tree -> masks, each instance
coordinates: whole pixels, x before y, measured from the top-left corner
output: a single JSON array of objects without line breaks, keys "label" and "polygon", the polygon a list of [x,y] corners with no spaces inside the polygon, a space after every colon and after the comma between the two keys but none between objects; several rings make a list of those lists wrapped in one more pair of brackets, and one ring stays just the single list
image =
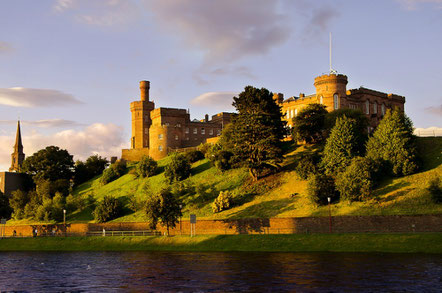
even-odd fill
[{"label": "tree", "polygon": [[164,175],[169,181],[171,183],[174,181],[180,181],[185,179],[189,177],[191,172],[191,166],[187,158],[184,154],[174,154],[171,158],[171,162],[166,166]]},{"label": "tree", "polygon": [[148,156],[143,156],[141,160],[137,163],[136,168],[137,174],[142,177],[149,177],[155,175],[158,165],[156,161],[152,158]]},{"label": "tree", "polygon": [[182,215],[181,209],[180,207],[181,203],[176,197],[169,189],[162,189],[158,194],[149,198],[146,202],[145,210],[147,217],[149,220],[149,225],[150,229],[155,229],[159,220],[167,229],[167,235],[169,235],[169,229],[175,227],[179,220]]},{"label": "tree", "polygon": [[359,155],[360,145],[361,141],[357,132],[356,121],[353,119],[343,116],[342,118],[338,118],[335,125],[331,131],[331,133],[326,142],[321,163],[325,170],[325,174],[334,176],[345,169],[349,165],[352,158]]},{"label": "tree", "polygon": [[97,155],[92,155],[86,160],[85,165],[90,177],[91,178],[92,178],[102,173],[105,169],[108,166],[109,162],[106,158],[102,158],[101,156]]},{"label": "tree", "polygon": [[9,198],[0,191],[0,218],[4,218],[9,219],[11,216],[12,211],[13,211],[9,204]]},{"label": "tree", "polygon": [[122,207],[120,201],[117,199],[113,197],[109,196],[104,196],[103,200],[98,204],[93,213],[94,215],[95,220],[99,223],[108,221],[116,218],[120,216],[122,211]]},{"label": "tree", "polygon": [[16,190],[11,193],[11,196],[9,200],[9,204],[10,206],[13,210],[13,217],[16,219],[20,219],[23,217],[24,209],[29,200],[28,195],[27,193],[21,190]]},{"label": "tree", "polygon": [[411,174],[418,170],[418,165],[417,152],[415,142],[415,138],[413,135],[413,126],[411,121],[404,113],[397,109],[393,111],[389,109],[373,134],[369,139],[367,143],[367,157],[377,160],[377,159],[383,161],[386,165],[388,170],[396,176]]},{"label": "tree", "polygon": [[236,161],[240,162],[249,169],[250,174],[254,180],[257,180],[265,170],[274,170],[279,168],[279,164],[282,160],[283,153],[281,142],[285,134],[285,123],[282,119],[282,115],[280,106],[276,104],[272,97],[272,93],[264,88],[258,89],[248,85],[238,96],[233,98],[233,105],[239,113],[232,117],[230,137],[231,143]]},{"label": "tree", "polygon": [[24,172],[29,174],[33,176],[34,182],[43,179],[53,181],[60,179],[65,179],[70,180],[72,176],[73,166],[74,168],[73,156],[69,154],[67,150],[61,149],[56,146],[49,146],[44,149],[40,150],[24,160],[22,168]]},{"label": "tree", "polygon": [[339,195],[336,189],[334,179],[330,176],[323,174],[319,173],[311,176],[309,178],[307,186],[307,193],[312,202],[316,203],[318,205],[326,205],[328,202],[328,197],[330,197],[332,202],[338,201]]},{"label": "tree", "polygon": [[307,143],[316,143],[321,141],[325,138],[324,133],[325,118],[327,114],[326,106],[321,104],[313,103],[315,104],[310,104],[301,110],[297,116],[293,118],[293,135],[296,140],[304,141]]},{"label": "tree", "polygon": [[338,174],[336,181],[336,188],[340,193],[341,199],[346,199],[350,201],[361,201],[370,197],[374,182],[372,178],[371,169],[371,165],[370,160],[362,157],[354,157],[350,165],[346,168],[344,172]]}]

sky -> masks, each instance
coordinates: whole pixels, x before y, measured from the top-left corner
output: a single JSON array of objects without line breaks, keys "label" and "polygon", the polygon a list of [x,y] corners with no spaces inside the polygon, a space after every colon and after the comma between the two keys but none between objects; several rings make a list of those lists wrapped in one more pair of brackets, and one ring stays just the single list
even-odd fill
[{"label": "sky", "polygon": [[151,81],[150,95],[156,106],[190,109],[191,119],[202,119],[206,113],[212,115],[222,111],[233,111],[232,98],[249,85],[282,93],[287,97],[314,93],[313,78],[329,71],[329,32],[333,35],[332,64],[334,69],[348,77],[347,89],[363,87],[405,96],[407,114],[418,128],[442,127],[442,0],[338,0],[334,1],[282,0],[16,0],[0,2],[0,170],[8,170],[15,137],[17,119],[21,120],[24,151],[27,156],[49,145],[56,145],[69,151],[76,161],[97,153],[104,157],[121,156],[121,149],[129,147],[131,127],[129,103],[139,99],[139,80]]}]

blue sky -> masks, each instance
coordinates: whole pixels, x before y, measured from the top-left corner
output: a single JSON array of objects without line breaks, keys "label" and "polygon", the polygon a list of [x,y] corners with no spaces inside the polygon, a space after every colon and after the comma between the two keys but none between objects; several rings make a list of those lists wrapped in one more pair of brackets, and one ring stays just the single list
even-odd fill
[{"label": "blue sky", "polygon": [[129,102],[139,99],[138,81],[151,80],[151,96],[157,106],[190,108],[192,119],[231,109],[231,97],[248,85],[264,87],[289,97],[301,93],[314,94],[313,79],[328,70],[328,33],[333,33],[333,67],[340,73],[347,74],[349,81],[348,88],[364,87],[406,96],[406,111],[417,127],[442,127],[442,0],[375,0],[371,1],[245,0],[16,0],[0,2],[0,170],[9,167],[17,117],[21,118],[25,154],[29,155],[51,143],[67,149],[79,160],[97,152],[103,156],[120,155],[120,149],[129,145],[130,127]]}]

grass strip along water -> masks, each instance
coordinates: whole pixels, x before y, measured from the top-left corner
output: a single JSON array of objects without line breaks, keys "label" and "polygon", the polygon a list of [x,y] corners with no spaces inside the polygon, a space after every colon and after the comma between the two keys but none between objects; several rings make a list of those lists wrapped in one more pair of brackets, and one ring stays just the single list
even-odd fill
[{"label": "grass strip along water", "polygon": [[0,251],[206,251],[230,251],[296,252],[382,252],[405,253],[442,253],[442,233],[415,233],[405,234],[300,234],[278,235],[203,235],[194,237],[182,236],[166,237],[162,236],[141,236],[135,237],[125,236],[103,237],[48,237],[26,238],[10,238],[0,239]]}]

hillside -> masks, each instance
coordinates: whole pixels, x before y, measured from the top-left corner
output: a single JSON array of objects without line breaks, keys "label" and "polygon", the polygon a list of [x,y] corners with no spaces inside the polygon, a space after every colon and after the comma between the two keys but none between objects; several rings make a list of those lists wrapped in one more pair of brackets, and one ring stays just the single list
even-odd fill
[{"label": "hillside", "polygon": [[[223,173],[212,166],[208,160],[202,160],[193,164],[191,177],[180,183],[180,188],[184,193],[181,197],[184,203],[183,214],[186,219],[190,213],[195,213],[199,218],[212,219],[225,219],[261,217],[287,217],[328,216],[328,207],[317,207],[310,202],[306,194],[307,181],[299,179],[293,168],[296,158],[300,153],[314,151],[309,146],[288,146],[283,165],[283,171],[275,175],[253,182],[249,179],[247,170],[243,169],[230,170]],[[419,138],[418,143],[423,162],[423,167],[420,173],[400,178],[386,178],[374,192],[374,199],[366,202],[341,202],[332,205],[332,215],[389,215],[442,214],[442,205],[432,203],[426,188],[430,179],[437,176],[442,177],[442,138]],[[106,195],[118,197],[126,204],[125,215],[113,221],[145,221],[142,211],[134,213],[127,206],[132,194],[140,201],[149,194],[158,192],[161,188],[169,186],[162,171],[158,175],[145,179],[137,178],[131,174],[127,174],[116,180],[104,186],[99,185],[99,176],[79,186],[74,192],[74,196],[86,196],[91,195],[98,201]],[[211,204],[221,190],[228,190],[236,194],[237,206],[225,211],[216,214],[212,213]],[[68,216],[68,220],[72,222],[94,221],[90,209],[86,209],[81,212],[76,212]],[[169,157],[158,162],[161,171],[169,161]]]}]

